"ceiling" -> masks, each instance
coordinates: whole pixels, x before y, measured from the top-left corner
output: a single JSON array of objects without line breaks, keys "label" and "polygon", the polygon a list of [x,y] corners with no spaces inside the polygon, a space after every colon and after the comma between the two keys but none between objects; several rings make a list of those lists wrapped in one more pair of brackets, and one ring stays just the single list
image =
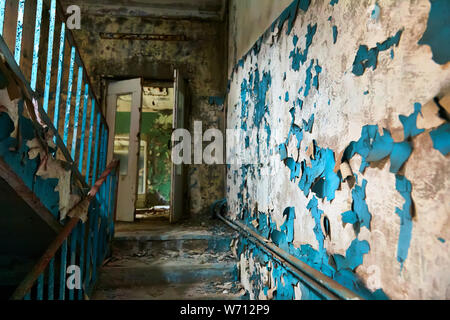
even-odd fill
[{"label": "ceiling", "polygon": [[[132,16],[156,18],[177,19],[194,19],[218,21],[223,21],[225,14],[227,0],[77,0],[76,4],[81,7],[82,14],[97,15],[126,16]],[[61,0],[62,6],[66,7],[74,4],[74,0]]]}]

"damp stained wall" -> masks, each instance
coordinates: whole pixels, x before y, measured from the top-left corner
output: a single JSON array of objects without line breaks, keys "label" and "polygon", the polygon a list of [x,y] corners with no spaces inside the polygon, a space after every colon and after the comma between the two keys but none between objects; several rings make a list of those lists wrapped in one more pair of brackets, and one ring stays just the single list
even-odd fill
[{"label": "damp stained wall", "polygon": [[262,34],[293,0],[247,0],[243,1],[235,0],[230,0],[228,5],[229,7],[229,19],[230,26],[228,36],[229,48],[229,56],[228,73],[230,73],[232,68],[236,65],[239,59],[249,50]]},{"label": "damp stained wall", "polygon": [[[228,214],[234,219],[241,220],[269,241],[364,297],[372,299],[450,299],[450,246],[450,208],[447,197],[450,190],[449,123],[438,116],[439,109],[432,99],[439,96],[443,110],[447,108],[450,85],[450,53],[445,35],[449,28],[449,21],[438,17],[440,13],[450,10],[448,1],[347,1],[343,0],[323,1],[298,0],[291,3],[255,43],[249,45],[252,49],[236,61],[230,56],[233,68],[229,73],[227,128],[241,130],[241,139],[237,144],[227,140],[227,148],[233,159],[242,161],[227,165],[227,188]],[[252,299],[320,299],[282,266],[242,238],[234,247],[240,259],[240,279]],[[252,13],[230,11],[230,35],[236,30],[236,16],[246,16]],[[230,52],[236,51],[236,42],[230,42]]]},{"label": "damp stained wall", "polygon": [[[74,30],[74,34],[89,73],[93,79],[93,84],[100,97],[102,77],[115,78],[122,78],[142,77],[147,80],[160,80],[173,81],[173,70],[178,67],[187,80],[191,95],[188,119],[188,131],[193,132],[194,121],[203,121],[203,132],[210,128],[224,129],[224,114],[223,99],[226,89],[226,26],[224,22],[218,21],[156,19],[142,17],[110,16],[106,14],[94,15],[82,11],[81,30]],[[202,213],[208,213],[209,207],[215,200],[224,198],[225,182],[224,165],[189,165],[187,187],[188,211],[196,216]],[[150,41],[128,40],[107,40],[100,37],[100,32],[175,35],[184,35],[187,41]]]}]

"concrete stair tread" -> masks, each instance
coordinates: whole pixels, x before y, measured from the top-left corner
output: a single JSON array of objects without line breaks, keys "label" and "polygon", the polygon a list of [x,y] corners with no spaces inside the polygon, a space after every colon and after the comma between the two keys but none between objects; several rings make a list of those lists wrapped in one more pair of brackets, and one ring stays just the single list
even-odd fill
[{"label": "concrete stair tread", "polygon": [[152,262],[150,261],[146,262],[140,261],[121,261],[120,263],[110,264],[103,267],[103,270],[107,270],[116,268],[129,269],[145,268],[152,269],[160,268],[175,269],[188,269],[223,268],[227,268],[231,266],[235,266],[237,264],[231,261],[227,262],[205,263],[181,263],[178,261],[165,261],[167,262],[160,261],[156,261]]},{"label": "concrete stair tread", "polygon": [[198,230],[178,230],[167,230],[163,231],[159,230],[149,231],[141,230],[143,231],[126,231],[116,232],[114,238],[117,242],[117,240],[129,240],[152,241],[160,241],[183,240],[205,240],[225,238],[229,238],[233,235],[224,233],[225,234],[217,234],[209,230],[200,229]]},{"label": "concrete stair tread", "polygon": [[144,251],[143,255],[121,256],[113,258],[103,266],[104,268],[125,267],[147,267],[156,266],[185,265],[193,266],[191,265],[218,264],[236,264],[236,260],[232,255],[216,254],[212,252],[200,252],[191,251],[185,252],[167,251],[162,255],[157,255],[157,256],[150,252]]},{"label": "concrete stair tread", "polygon": [[[186,300],[239,299],[240,286],[237,285],[237,261],[230,249],[231,240],[237,236],[229,229],[222,227],[185,227],[181,225],[169,226],[148,224],[149,228],[143,229],[147,224],[143,222],[138,224],[120,224],[113,241],[112,258],[101,268],[93,299],[120,300],[149,300],[167,299]],[[231,296],[229,293],[231,288],[236,289]],[[226,288],[223,284],[234,284]]]},{"label": "concrete stair tread", "polygon": [[147,286],[137,286],[130,288],[97,289],[91,299],[94,300],[239,300],[242,295],[239,284],[235,283],[234,284],[233,288],[221,286],[213,282],[199,282],[195,283],[185,283],[163,284],[159,284]]},{"label": "concrete stair tread", "polygon": [[192,283],[208,281],[221,281],[226,282],[235,281],[237,277],[236,263],[232,261],[220,263],[206,263],[202,264],[194,259],[184,260],[161,261],[159,260],[152,261],[150,260],[146,263],[139,260],[128,260],[124,259],[118,263],[104,266],[100,271],[98,284],[98,288],[104,289],[119,288],[129,288],[143,285],[147,286],[161,284],[188,283]]}]

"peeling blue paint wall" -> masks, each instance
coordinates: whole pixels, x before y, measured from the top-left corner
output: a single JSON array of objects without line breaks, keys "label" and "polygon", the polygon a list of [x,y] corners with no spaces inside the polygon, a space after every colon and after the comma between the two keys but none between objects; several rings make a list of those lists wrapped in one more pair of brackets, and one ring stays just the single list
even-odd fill
[{"label": "peeling blue paint wall", "polygon": [[[445,96],[450,83],[449,58],[437,62],[435,54],[419,42],[423,35],[433,31],[431,19],[436,19],[434,9],[444,4],[434,1],[423,0],[423,8],[410,8],[414,13],[405,18],[407,10],[412,4],[375,1],[350,8],[344,2],[334,1],[328,2],[294,1],[231,70],[228,88],[228,128],[241,128],[245,141],[241,146],[228,146],[230,159],[237,157],[229,151],[234,147],[240,150],[243,164],[228,164],[227,198],[230,217],[241,221],[277,246],[367,299],[408,298],[449,298],[450,279],[445,271],[450,265],[450,248],[445,240],[450,235],[449,208],[440,202],[450,190],[448,119],[439,116],[439,108],[432,99]],[[253,299],[321,299],[320,295],[310,290],[285,267],[243,237],[235,246],[240,262],[241,280]],[[425,275],[421,273],[420,261],[441,262]],[[431,211],[440,224],[437,228],[427,217]],[[446,44],[441,42],[435,44],[444,52]],[[448,20],[439,30],[444,30],[450,24]],[[424,187],[432,183],[434,189]]]}]

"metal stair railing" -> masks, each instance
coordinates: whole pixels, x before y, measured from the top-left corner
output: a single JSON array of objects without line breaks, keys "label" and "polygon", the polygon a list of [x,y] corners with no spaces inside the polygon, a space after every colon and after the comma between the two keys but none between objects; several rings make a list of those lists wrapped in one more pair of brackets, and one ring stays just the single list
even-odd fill
[{"label": "metal stair railing", "polygon": [[[10,299],[15,300],[56,300],[84,300],[90,296],[97,277],[97,271],[108,254],[110,249],[109,245],[113,237],[117,192],[117,185],[119,173],[119,161],[115,160],[109,164],[91,189],[86,198],[77,204],[69,213],[70,219],[33,268],[16,289]],[[108,201],[100,204],[97,200],[99,193],[110,194],[104,198]],[[81,221],[84,217],[86,222]]]}]

